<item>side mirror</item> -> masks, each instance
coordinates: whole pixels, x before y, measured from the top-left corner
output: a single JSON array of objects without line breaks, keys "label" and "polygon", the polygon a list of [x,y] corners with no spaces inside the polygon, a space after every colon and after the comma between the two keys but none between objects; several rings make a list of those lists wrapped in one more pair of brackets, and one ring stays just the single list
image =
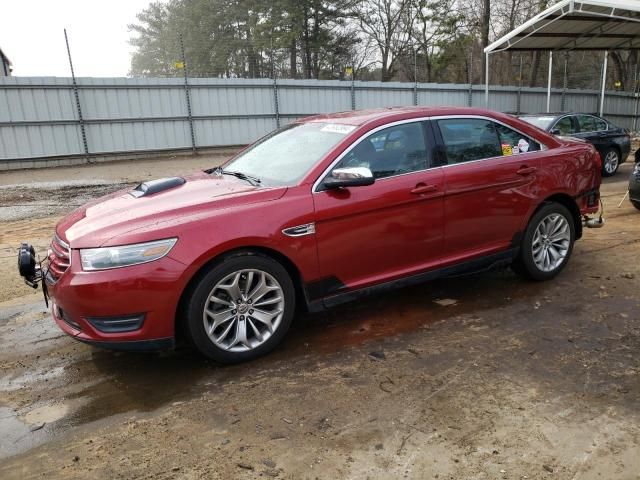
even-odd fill
[{"label": "side mirror", "polygon": [[365,167],[353,167],[349,168],[339,168],[332,171],[328,178],[325,179],[322,185],[326,189],[331,189],[352,187],[365,186],[373,184],[375,180],[370,169]]},{"label": "side mirror", "polygon": [[552,129],[550,132],[553,135],[561,136],[562,134],[561,130],[557,128]]}]

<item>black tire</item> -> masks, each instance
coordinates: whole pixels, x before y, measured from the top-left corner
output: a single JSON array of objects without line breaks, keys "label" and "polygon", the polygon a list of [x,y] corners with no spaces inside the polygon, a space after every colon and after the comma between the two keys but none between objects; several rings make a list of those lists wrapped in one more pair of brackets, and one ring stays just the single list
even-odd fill
[{"label": "black tire", "polygon": [[631,202],[636,209],[640,210],[640,201],[631,200]]},{"label": "black tire", "polygon": [[[191,342],[201,354],[217,362],[225,364],[237,363],[252,360],[273,350],[282,340],[286,334],[292,322],[295,310],[295,289],[291,278],[286,270],[280,263],[268,256],[254,252],[240,252],[228,257],[223,258],[211,266],[208,271],[203,273],[191,290],[184,304],[181,318],[184,323],[186,333]],[[215,286],[229,275],[245,269],[254,269],[266,273],[275,279],[280,286],[284,299],[284,311],[277,326],[265,341],[249,350],[243,351],[232,351],[226,350],[215,344],[205,330],[204,313],[205,306],[210,307],[209,298]],[[247,315],[247,320],[251,317]]]},{"label": "black tire", "polygon": [[[621,156],[619,150],[613,147],[611,147],[603,152],[602,157],[602,177],[610,177],[616,174],[621,162]],[[615,156],[615,167],[612,171],[608,171],[606,167],[607,159],[610,156]]]},{"label": "black tire", "polygon": [[[572,252],[575,239],[575,226],[574,219],[570,211],[563,205],[556,203],[546,203],[533,215],[527,227],[518,256],[513,263],[512,268],[515,272],[529,279],[536,281],[544,281],[553,278],[561,272],[568,262]],[[561,263],[551,271],[545,271],[539,268],[534,261],[533,248],[534,236],[538,227],[543,220],[554,213],[563,216],[567,222],[569,227],[569,243],[567,251]]]}]

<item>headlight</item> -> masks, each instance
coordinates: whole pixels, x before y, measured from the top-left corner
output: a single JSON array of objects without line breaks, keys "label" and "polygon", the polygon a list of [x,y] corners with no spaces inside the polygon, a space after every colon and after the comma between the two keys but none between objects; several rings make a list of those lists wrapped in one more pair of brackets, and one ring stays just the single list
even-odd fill
[{"label": "headlight", "polygon": [[168,254],[177,241],[177,238],[168,239],[144,243],[112,247],[106,247],[80,250],[81,261],[83,270],[88,271],[109,269],[146,263],[159,259]]}]

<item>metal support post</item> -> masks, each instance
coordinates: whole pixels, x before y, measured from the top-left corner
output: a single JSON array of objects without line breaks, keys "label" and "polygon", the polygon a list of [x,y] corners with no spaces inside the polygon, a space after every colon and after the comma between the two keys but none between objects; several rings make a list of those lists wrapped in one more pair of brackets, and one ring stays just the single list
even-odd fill
[{"label": "metal support post", "polygon": [[192,112],[190,96],[190,92],[188,79],[187,66],[182,34],[180,34],[179,37],[181,51],[183,72],[184,74],[184,83],[186,102],[188,119],[190,130],[190,132],[192,151],[195,155],[196,151],[196,144],[195,135]]},{"label": "metal support post", "polygon": [[608,63],[608,51],[605,51],[603,65],[602,80],[601,91],[599,111],[599,115],[602,116],[604,115],[604,107],[605,95],[606,83]]},{"label": "metal support post", "polygon": [[519,83],[517,95],[517,115],[521,114],[522,107],[521,106],[523,81],[522,77],[523,73],[523,58],[521,53],[520,56],[519,79]]},{"label": "metal support post", "polygon": [[472,44],[470,51],[469,63],[468,72],[468,81],[469,85],[468,94],[468,98],[467,103],[468,107],[473,107],[473,46]]},{"label": "metal support post", "polygon": [[551,105],[551,92],[552,82],[553,74],[552,76],[553,62],[553,51],[549,51],[549,65],[548,74],[547,97],[547,107],[546,111],[550,113]]},{"label": "metal support post", "polygon": [[561,105],[560,110],[564,112],[566,109],[566,96],[568,85],[568,59],[569,57],[568,53],[565,53],[564,69],[563,78],[563,87],[561,101]]},{"label": "metal support post", "polygon": [[64,33],[69,62],[72,78],[72,82],[78,117],[78,123],[80,128],[84,151],[85,156],[87,161],[89,161],[89,150],[84,121],[82,113],[81,105],[79,95],[78,87],[76,79],[73,65],[67,33],[66,29],[64,29]]},{"label": "metal support post", "polygon": [[418,105],[418,88],[417,67],[417,48],[414,47],[414,79],[413,100],[413,105],[416,106]]},{"label": "metal support post", "polygon": [[485,105],[487,109],[489,106],[489,57],[489,53],[486,53],[485,56]]}]

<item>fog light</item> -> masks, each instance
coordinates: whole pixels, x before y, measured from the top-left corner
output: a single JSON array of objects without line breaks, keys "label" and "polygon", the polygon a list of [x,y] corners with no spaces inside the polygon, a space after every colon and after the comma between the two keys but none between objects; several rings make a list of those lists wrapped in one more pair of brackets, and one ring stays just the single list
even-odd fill
[{"label": "fog light", "polygon": [[145,314],[135,314],[131,315],[114,317],[85,317],[88,322],[97,330],[104,333],[119,333],[135,331],[141,328],[145,318]]}]

